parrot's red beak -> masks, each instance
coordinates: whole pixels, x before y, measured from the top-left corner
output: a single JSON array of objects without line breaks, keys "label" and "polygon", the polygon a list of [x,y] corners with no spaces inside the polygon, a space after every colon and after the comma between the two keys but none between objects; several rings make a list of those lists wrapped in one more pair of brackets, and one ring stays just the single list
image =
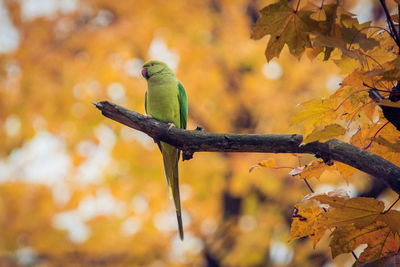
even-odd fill
[{"label": "parrot's red beak", "polygon": [[146,67],[145,66],[142,70],[142,72],[141,72],[143,77],[146,79],[150,78],[149,77],[148,72]]}]

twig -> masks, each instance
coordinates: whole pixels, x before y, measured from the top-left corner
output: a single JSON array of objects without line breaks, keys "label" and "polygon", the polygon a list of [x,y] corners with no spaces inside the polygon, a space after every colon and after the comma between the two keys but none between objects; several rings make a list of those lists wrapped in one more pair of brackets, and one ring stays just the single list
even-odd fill
[{"label": "twig", "polygon": [[386,5],[386,4],[385,0],[379,0],[384,10],[386,17],[389,28],[393,35],[393,38],[399,48],[400,48],[400,41],[399,34],[395,27],[392,19],[391,18],[390,14]]}]

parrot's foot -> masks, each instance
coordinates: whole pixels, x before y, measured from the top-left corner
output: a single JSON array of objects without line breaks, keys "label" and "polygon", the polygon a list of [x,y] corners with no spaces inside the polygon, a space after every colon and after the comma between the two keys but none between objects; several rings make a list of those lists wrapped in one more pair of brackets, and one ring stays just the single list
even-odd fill
[{"label": "parrot's foot", "polygon": [[172,123],[168,123],[168,131],[172,129],[173,127],[177,127]]},{"label": "parrot's foot", "polygon": [[152,115],[148,114],[145,114],[144,117],[148,119],[153,118]]},{"label": "parrot's foot", "polygon": [[194,152],[188,150],[184,150],[183,152],[182,150],[182,161],[189,160],[193,158],[193,156]]}]

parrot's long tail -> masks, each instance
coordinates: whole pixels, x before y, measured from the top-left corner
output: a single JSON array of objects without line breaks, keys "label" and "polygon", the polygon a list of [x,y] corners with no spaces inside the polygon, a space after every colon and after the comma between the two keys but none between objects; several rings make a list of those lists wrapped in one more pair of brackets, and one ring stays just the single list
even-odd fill
[{"label": "parrot's long tail", "polygon": [[179,153],[178,149],[170,145],[163,142],[160,142],[161,151],[163,156],[165,175],[166,177],[169,194],[171,194],[173,198],[175,206],[177,216],[178,226],[180,238],[182,241],[184,238],[183,225],[182,221],[181,206],[180,199],[179,184],[178,165]]}]

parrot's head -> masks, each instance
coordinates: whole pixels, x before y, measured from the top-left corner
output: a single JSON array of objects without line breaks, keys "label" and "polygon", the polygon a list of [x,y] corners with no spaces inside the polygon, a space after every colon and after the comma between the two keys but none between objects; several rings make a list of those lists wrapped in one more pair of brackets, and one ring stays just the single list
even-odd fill
[{"label": "parrot's head", "polygon": [[153,60],[149,60],[151,61],[148,61],[143,65],[142,72],[143,77],[147,79],[147,80],[153,76],[153,75],[160,74],[166,72],[170,73],[171,71],[166,64],[160,61]]}]

